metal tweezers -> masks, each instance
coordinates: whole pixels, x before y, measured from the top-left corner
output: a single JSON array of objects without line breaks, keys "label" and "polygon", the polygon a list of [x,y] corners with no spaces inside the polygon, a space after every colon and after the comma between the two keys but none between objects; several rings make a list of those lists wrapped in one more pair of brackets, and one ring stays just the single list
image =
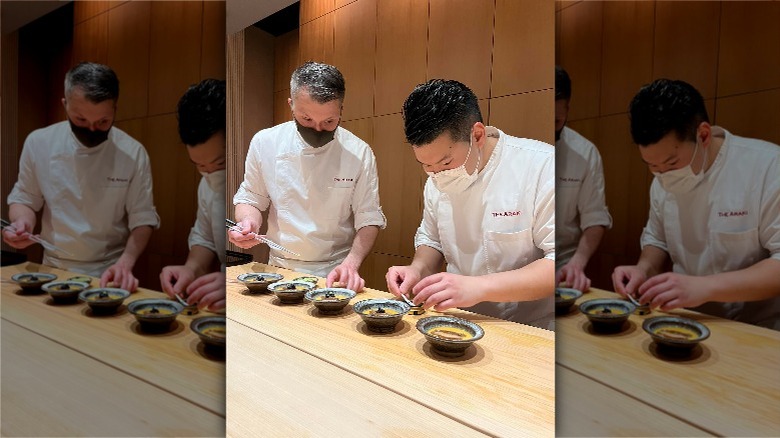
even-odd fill
[{"label": "metal tweezers", "polygon": [[[42,245],[46,249],[50,251],[56,251],[65,254],[70,255],[74,255],[30,233],[28,233],[29,239]],[[17,232],[16,228],[9,222],[3,219],[0,219],[0,224],[4,230],[7,228],[11,231],[15,233]]]},{"label": "metal tweezers", "polygon": [[[286,252],[294,255],[300,257],[300,254],[299,254],[284,247],[266,238],[255,233],[249,233],[254,234],[254,238],[266,244],[270,247],[277,250]],[[226,218],[226,228],[233,231],[240,232],[242,231],[241,227],[238,224],[231,220]]]}]

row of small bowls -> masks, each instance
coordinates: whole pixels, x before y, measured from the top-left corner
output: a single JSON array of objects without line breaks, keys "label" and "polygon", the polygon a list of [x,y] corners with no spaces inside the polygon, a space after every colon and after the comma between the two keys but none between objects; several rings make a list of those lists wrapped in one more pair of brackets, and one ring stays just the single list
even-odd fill
[{"label": "row of small bowls", "polygon": [[[275,273],[246,273],[238,276],[238,280],[245,284],[251,293],[263,293],[270,292],[276,295],[282,304],[299,304],[305,299],[313,304],[322,314],[336,314],[341,312],[356,295],[354,291],[342,288],[316,288],[319,279],[315,277],[300,277],[290,281],[283,281],[283,275]],[[453,357],[462,356],[470,345],[484,336],[484,331],[479,325],[464,319],[445,316],[435,316],[419,319],[416,327],[431,344],[436,352],[442,355]],[[392,299],[366,299],[354,303],[353,309],[362,319],[370,331],[380,333],[390,333],[411,309],[407,303]]]},{"label": "row of small bowls", "polygon": [[[131,292],[117,288],[91,288],[92,277],[82,276],[72,277],[64,281],[56,281],[57,275],[49,273],[17,273],[10,278],[27,292],[37,292],[42,290],[50,295],[55,303],[60,304],[75,303],[78,299],[87,303],[94,314],[105,315],[115,313]],[[156,299],[152,298],[132,301],[127,306],[128,311],[133,314],[141,326],[146,331],[158,332],[168,330],[170,326],[184,309],[183,305],[177,302],[164,299]],[[206,345],[225,347],[225,318],[220,316],[207,316],[195,319],[191,322],[190,327]]]},{"label": "row of small bowls", "polygon": [[[679,350],[691,350],[702,341],[709,337],[710,331],[704,324],[689,318],[674,316],[659,316],[645,319],[642,327],[658,345]],[[637,308],[633,303],[620,299],[600,298],[585,301],[579,304],[579,310],[586,316],[597,331],[619,331],[630,316]],[[556,313],[561,314],[568,313],[576,300],[582,296],[582,291],[570,288],[556,288]]]}]

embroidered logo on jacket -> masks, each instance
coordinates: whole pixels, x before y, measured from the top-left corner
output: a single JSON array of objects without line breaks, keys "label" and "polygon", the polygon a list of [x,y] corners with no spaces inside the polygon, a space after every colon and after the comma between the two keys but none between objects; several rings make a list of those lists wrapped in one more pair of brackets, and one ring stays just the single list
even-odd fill
[{"label": "embroidered logo on jacket", "polygon": [[492,212],[492,216],[495,217],[500,217],[517,216],[521,215],[521,211],[506,211],[502,212]]},{"label": "embroidered logo on jacket", "polygon": [[749,215],[747,210],[742,210],[744,211],[732,211],[718,212],[718,217],[728,217],[741,216],[745,216]]},{"label": "embroidered logo on jacket", "polygon": [[582,179],[578,178],[566,177],[559,177],[559,180],[562,182],[575,182],[577,183],[582,182]]},{"label": "embroidered logo on jacket", "polygon": [[354,182],[354,178],[342,178],[334,177],[334,182]]},{"label": "embroidered logo on jacket", "polygon": [[110,182],[127,182],[130,180],[126,178],[111,177],[107,177],[107,180]]}]

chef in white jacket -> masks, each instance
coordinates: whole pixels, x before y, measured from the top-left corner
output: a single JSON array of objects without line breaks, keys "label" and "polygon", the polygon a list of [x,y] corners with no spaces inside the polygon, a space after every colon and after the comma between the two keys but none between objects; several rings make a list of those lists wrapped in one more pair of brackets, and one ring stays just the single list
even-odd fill
[{"label": "chef in white jacket", "polygon": [[23,248],[34,243],[29,238],[36,224],[36,212],[43,209],[41,237],[62,251],[44,250],[43,264],[99,277],[102,287],[111,282],[130,291],[137,289],[138,281],[132,273],[134,265],[148,242],[153,228],[159,227],[159,218],[153,205],[151,172],[148,156],[142,145],[113,125],[120,85],[115,74],[108,66],[92,63],[81,63],[70,70],[65,76],[65,96],[62,100],[68,120],[32,132],[26,139],[20,160],[18,180],[8,198],[10,220],[16,232],[6,229],[3,233],[4,240],[13,247]]},{"label": "chef in white jacket", "polygon": [[[403,105],[406,138],[412,146],[415,156],[429,176],[425,185],[423,218],[415,237],[416,252],[411,265],[390,267],[386,276],[388,289],[396,295],[413,294],[413,302],[440,311],[456,307],[495,317],[550,329],[554,316],[555,202],[554,149],[551,145],[534,140],[512,137],[495,128],[483,125],[476,95],[461,82],[436,79],[417,86]],[[447,273],[438,272],[443,261],[447,262]]]},{"label": "chef in white jacket", "polygon": [[[202,176],[198,189],[198,207],[196,219],[188,238],[189,252],[185,265],[166,266],[159,275],[163,291],[170,296],[178,295],[202,309],[219,310],[225,308],[225,247],[226,237],[224,229],[225,204],[226,158],[225,150],[226,140],[226,82],[214,79],[205,79],[187,90],[177,105],[179,137],[186,146],[189,157]],[[220,267],[214,270],[215,260],[219,262]]]},{"label": "chef in white jacket", "polygon": [[230,241],[244,249],[259,243],[254,237],[261,225],[260,212],[269,209],[267,238],[300,255],[270,249],[269,264],[319,276],[326,276],[328,287],[337,281],[356,291],[362,289],[365,283],[358,273],[358,269],[374,244],[378,231],[387,224],[379,202],[377,169],[373,152],[365,142],[339,125],[345,89],[343,76],[334,66],[308,61],[292,73],[290,103],[294,120],[258,132],[251,141],[246,160],[244,180],[233,199],[236,220],[243,232],[229,231]]},{"label": "chef in white jacket", "polygon": [[[642,251],[637,265],[616,267],[613,281],[616,292],[638,296],[640,302],[665,310],[683,307],[722,317],[780,330],[780,192],[780,146],[763,141],[736,136],[720,127],[710,125],[702,97],[696,89],[685,82],[659,79],[641,89],[631,103],[630,111],[632,136],[649,168],[655,175],[650,192],[650,210],[647,225],[641,237]],[[661,273],[667,257],[671,257],[673,272]]]},{"label": "chef in white jacket", "polygon": [[571,95],[571,81],[566,70],[556,65],[555,114],[556,156],[556,284],[563,283],[577,290],[585,291],[589,289],[591,282],[584,272],[591,257],[598,247],[606,230],[612,226],[612,219],[605,204],[604,179],[601,156],[594,144],[578,133],[565,125],[567,120]]}]

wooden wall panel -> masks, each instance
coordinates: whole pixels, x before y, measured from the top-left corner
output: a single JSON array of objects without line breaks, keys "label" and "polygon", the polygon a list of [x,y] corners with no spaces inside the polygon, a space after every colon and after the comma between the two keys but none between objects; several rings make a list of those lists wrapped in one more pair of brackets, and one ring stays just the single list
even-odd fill
[{"label": "wooden wall panel", "polygon": [[612,114],[626,112],[628,103],[642,85],[650,82],[652,71],[652,59],[654,11],[654,2],[604,2],[602,75],[600,109],[600,114]]},{"label": "wooden wall panel", "polygon": [[506,133],[514,136],[537,139],[554,145],[554,121],[551,116],[554,112],[554,90],[548,90],[490,99],[490,124],[497,127]]},{"label": "wooden wall panel", "polygon": [[[80,62],[85,61],[107,64],[108,40],[108,14],[104,13],[83,21],[74,26],[72,66]],[[83,3],[85,2],[76,2],[74,7]]]},{"label": "wooden wall panel", "polygon": [[666,78],[683,80],[695,86],[705,98],[715,97],[718,53],[720,2],[664,2],[656,3],[656,22],[654,35],[653,78]]},{"label": "wooden wall panel", "polygon": [[148,112],[149,55],[150,37],[150,24],[151,2],[129,2],[114,8],[109,11],[108,63],[116,73],[120,81],[120,99],[118,105],[117,120],[122,120],[146,116]]},{"label": "wooden wall panel", "polygon": [[492,0],[430,0],[430,8],[427,79],[440,78],[455,79],[469,86],[480,99],[490,97],[491,63],[494,6]]},{"label": "wooden wall panel", "polygon": [[374,67],[376,36],[376,0],[361,0],[349,4],[339,9],[334,12],[334,63],[342,73],[345,79],[347,90],[343,107],[342,120],[349,120],[373,116],[374,110]]},{"label": "wooden wall panel", "polygon": [[780,105],[780,88],[765,91],[721,98],[717,102],[717,116],[714,122],[735,134],[746,137],[757,138],[780,145],[780,113],[778,109]]},{"label": "wooden wall panel", "polygon": [[198,82],[200,75],[201,55],[202,3],[187,1],[152,2],[151,19],[151,38],[154,43],[151,46],[150,55],[148,115],[154,115],[174,112],[179,99],[189,86]]},{"label": "wooden wall panel", "polygon": [[780,87],[780,34],[780,4],[772,2],[722,2],[720,48],[718,70],[718,95],[723,96],[765,89]]},{"label": "wooden wall panel", "polygon": [[[535,0],[519,2],[512,0],[498,0],[496,4],[495,19],[495,31],[493,55],[493,69],[491,87],[491,97],[494,97],[549,88],[554,88],[554,77],[551,73],[554,68],[554,3],[547,0]],[[529,60],[533,60],[533,68],[528,68]]]},{"label": "wooden wall panel", "polygon": [[226,1],[203,1],[203,30],[201,39],[202,51],[200,73],[200,79],[212,78],[225,80],[226,76]]},{"label": "wooden wall panel", "polygon": [[300,10],[299,14],[300,18],[300,24],[302,25],[333,11],[335,8],[335,0],[300,0]]},{"label": "wooden wall panel", "polygon": [[574,120],[595,117],[599,115],[601,88],[603,2],[581,2],[564,9],[560,12],[560,49],[556,54],[558,59],[557,63],[567,70],[572,80],[572,96],[569,120]]},{"label": "wooden wall panel", "polygon": [[111,7],[117,5],[117,2],[99,0],[81,1],[74,1],[74,6],[73,21],[75,25],[97,16],[107,11]]},{"label": "wooden wall panel", "polygon": [[279,91],[273,93],[273,124],[275,125],[292,120],[292,113],[287,99],[290,98],[290,88]]},{"label": "wooden wall panel", "polygon": [[426,81],[426,48],[428,25],[428,3],[416,0],[378,0],[377,7],[376,64],[375,114],[380,115],[400,112],[404,101],[416,85]]},{"label": "wooden wall panel", "polygon": [[409,265],[413,259],[404,257],[373,252],[365,260],[359,271],[361,275],[366,281],[366,287],[381,290],[387,290],[387,285],[385,277],[388,270],[391,266],[398,266]]},{"label": "wooden wall panel", "polygon": [[299,31],[296,29],[280,36],[274,39],[274,91],[289,90],[290,86],[290,79],[293,72],[299,65]]},{"label": "wooden wall panel", "polygon": [[334,31],[333,26],[333,14],[328,14],[314,20],[301,25],[300,30],[300,41],[299,46],[300,54],[299,65],[311,60],[331,64],[333,63],[334,40],[333,35]]}]

